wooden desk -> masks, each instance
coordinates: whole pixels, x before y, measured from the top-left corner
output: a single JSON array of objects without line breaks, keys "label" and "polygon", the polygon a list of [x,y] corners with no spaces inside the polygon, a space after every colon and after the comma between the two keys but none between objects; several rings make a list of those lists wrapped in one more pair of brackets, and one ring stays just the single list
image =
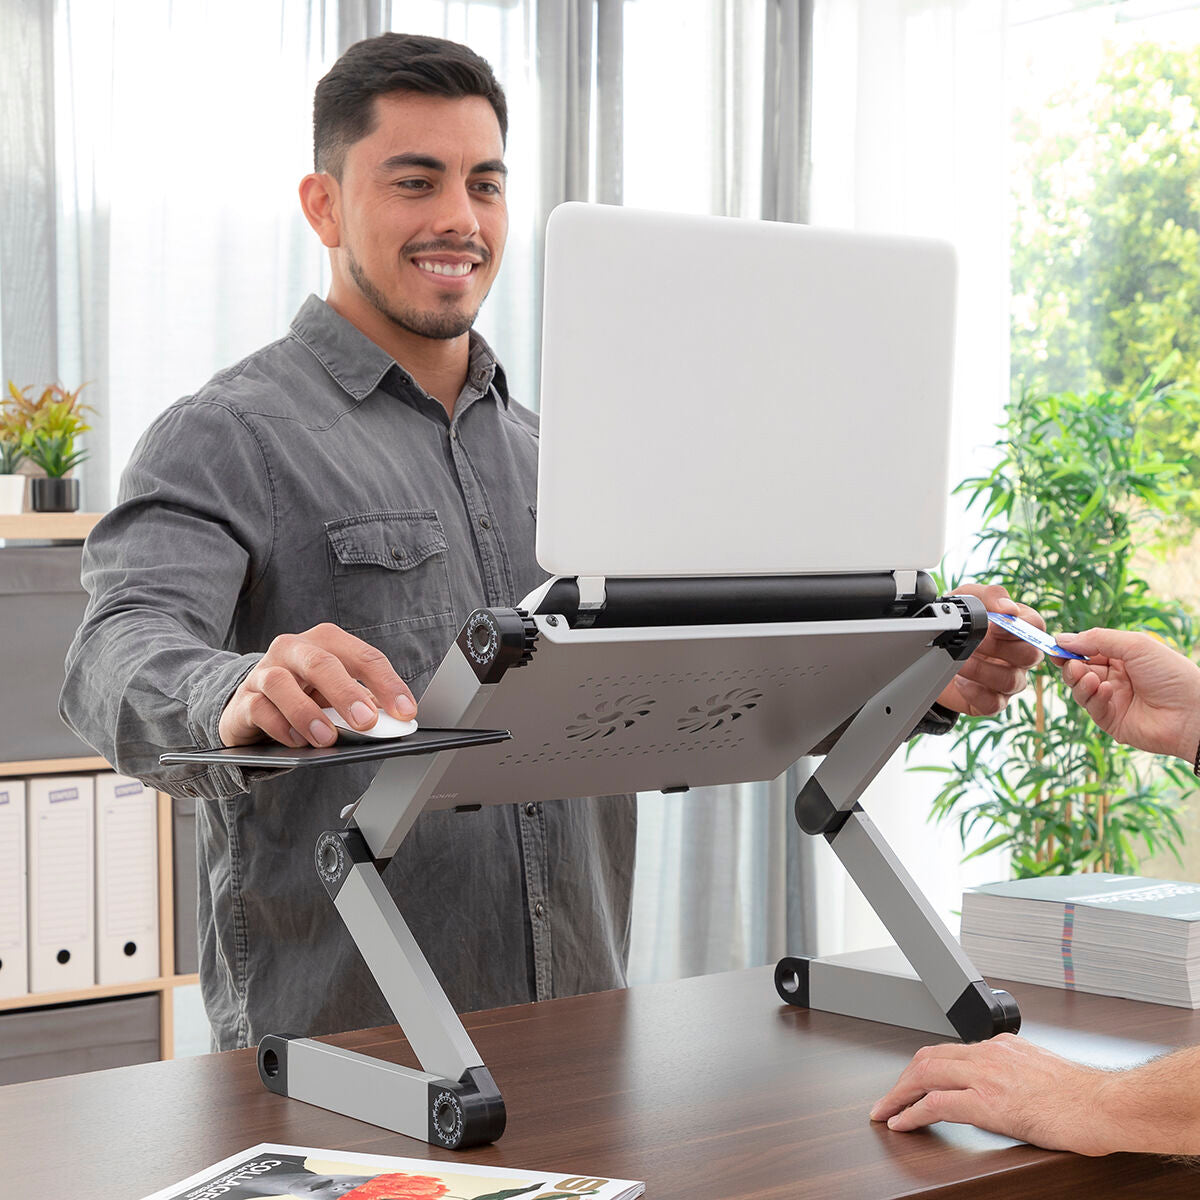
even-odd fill
[{"label": "wooden desk", "polygon": [[[897,1134],[868,1121],[867,1113],[927,1035],[780,1005],[765,968],[475,1014],[464,1022],[505,1096],[509,1127],[499,1143],[466,1153],[470,1161],[645,1179],[648,1200],[720,1200],[906,1196],[1035,1198],[1089,1190],[1096,1197],[1193,1197],[1200,1194],[1200,1171],[1176,1162],[1129,1154],[1094,1160],[1036,1149],[964,1127],[942,1126],[917,1134]],[[453,1158],[451,1153],[266,1092],[259,1083],[251,1050],[132,1067],[0,1088],[0,1169],[20,1195],[131,1200],[263,1140],[416,1157]],[[1132,1060],[1200,1039],[1200,1013],[1012,984],[1037,1039],[1097,1060]],[[406,1062],[407,1046],[392,1028],[338,1036],[338,1043]]]}]

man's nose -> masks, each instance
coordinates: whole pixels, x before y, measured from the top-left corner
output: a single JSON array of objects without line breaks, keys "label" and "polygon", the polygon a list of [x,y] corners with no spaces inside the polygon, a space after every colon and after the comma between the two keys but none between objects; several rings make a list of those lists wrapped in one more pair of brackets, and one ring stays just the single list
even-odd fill
[{"label": "man's nose", "polygon": [[470,194],[465,184],[452,184],[444,188],[439,198],[439,203],[435,217],[435,231],[439,234],[454,234],[464,239],[474,236],[479,229]]}]

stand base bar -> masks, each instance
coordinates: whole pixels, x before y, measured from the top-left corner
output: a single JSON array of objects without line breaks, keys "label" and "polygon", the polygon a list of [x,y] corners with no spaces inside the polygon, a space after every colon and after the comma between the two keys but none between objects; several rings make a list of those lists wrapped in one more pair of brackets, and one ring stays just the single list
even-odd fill
[{"label": "stand base bar", "polygon": [[915,1029],[966,1041],[981,1041],[1003,1032],[1016,1033],[1020,1027],[1020,1012],[1011,994],[989,987],[980,980],[970,981],[947,1012],[935,1002],[929,990],[894,947],[815,959],[787,956],[776,965],[775,982],[780,998],[789,1004]]},{"label": "stand base bar", "polygon": [[269,1035],[259,1044],[258,1065],[261,1081],[271,1091],[436,1145],[458,1150],[494,1141],[502,1135],[506,1121],[505,1105],[487,1069],[481,1066],[469,1068],[457,1082],[312,1040]]}]

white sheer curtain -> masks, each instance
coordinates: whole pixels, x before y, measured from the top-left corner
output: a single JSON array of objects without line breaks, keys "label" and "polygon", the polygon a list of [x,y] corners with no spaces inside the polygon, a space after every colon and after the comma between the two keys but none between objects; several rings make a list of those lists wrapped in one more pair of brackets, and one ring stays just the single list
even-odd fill
[{"label": "white sheer curtain", "polygon": [[[959,256],[958,336],[950,474],[952,484],[977,469],[1008,394],[1008,352],[1006,6],[1005,0],[816,0],[814,36],[812,223],[933,236],[953,241]],[[863,803],[942,916],[956,929],[962,887],[1007,875],[1007,860],[997,852],[962,865],[956,828],[927,823],[934,776],[907,774],[898,755],[865,794]],[[822,954],[886,943],[887,935],[824,844],[815,848],[819,892],[818,943]],[[949,561],[963,562],[973,538],[976,517],[951,500]],[[912,764],[942,761],[946,743],[930,737],[915,752]]]},{"label": "white sheer curtain", "polygon": [[144,428],[171,401],[198,388],[211,374],[280,335],[308,291],[323,291],[324,256],[299,212],[295,186],[311,163],[311,94],[333,51],[321,0],[210,0],[205,4],[163,4],[153,0],[58,0],[55,23],[55,103],[57,139],[59,375],[67,383],[89,380],[88,399],[99,411],[83,474],[84,507],[102,511],[114,501],[120,471]]}]

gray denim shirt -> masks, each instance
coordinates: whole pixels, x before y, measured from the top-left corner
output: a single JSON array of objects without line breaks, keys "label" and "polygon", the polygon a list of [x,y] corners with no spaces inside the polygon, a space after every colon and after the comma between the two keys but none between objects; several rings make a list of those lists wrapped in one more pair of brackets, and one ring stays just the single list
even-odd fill
[{"label": "gray denim shirt", "polygon": [[[468,379],[450,418],[393,359],[316,297],[308,298],[286,336],[221,374],[158,417],[139,444],[122,480],[118,506],[98,523],[84,548],[83,577],[91,602],[68,656],[61,710],[69,724],[119,770],[175,795],[198,796],[200,966],[202,989],[217,1049],[246,1046],[268,1033],[310,1035],[387,1023],[393,1018],[317,877],[312,861],[314,841],[369,784],[377,764],[263,777],[231,767],[160,767],[162,750],[217,745],[219,717],[229,697],[277,635],[332,621],[383,650],[418,698],[457,631],[474,607],[514,605],[546,577],[535,560],[537,417],[509,398],[502,370],[484,341],[472,334]],[[636,823],[633,796],[423,815],[382,875],[455,1008],[468,1011],[624,985]]]}]

